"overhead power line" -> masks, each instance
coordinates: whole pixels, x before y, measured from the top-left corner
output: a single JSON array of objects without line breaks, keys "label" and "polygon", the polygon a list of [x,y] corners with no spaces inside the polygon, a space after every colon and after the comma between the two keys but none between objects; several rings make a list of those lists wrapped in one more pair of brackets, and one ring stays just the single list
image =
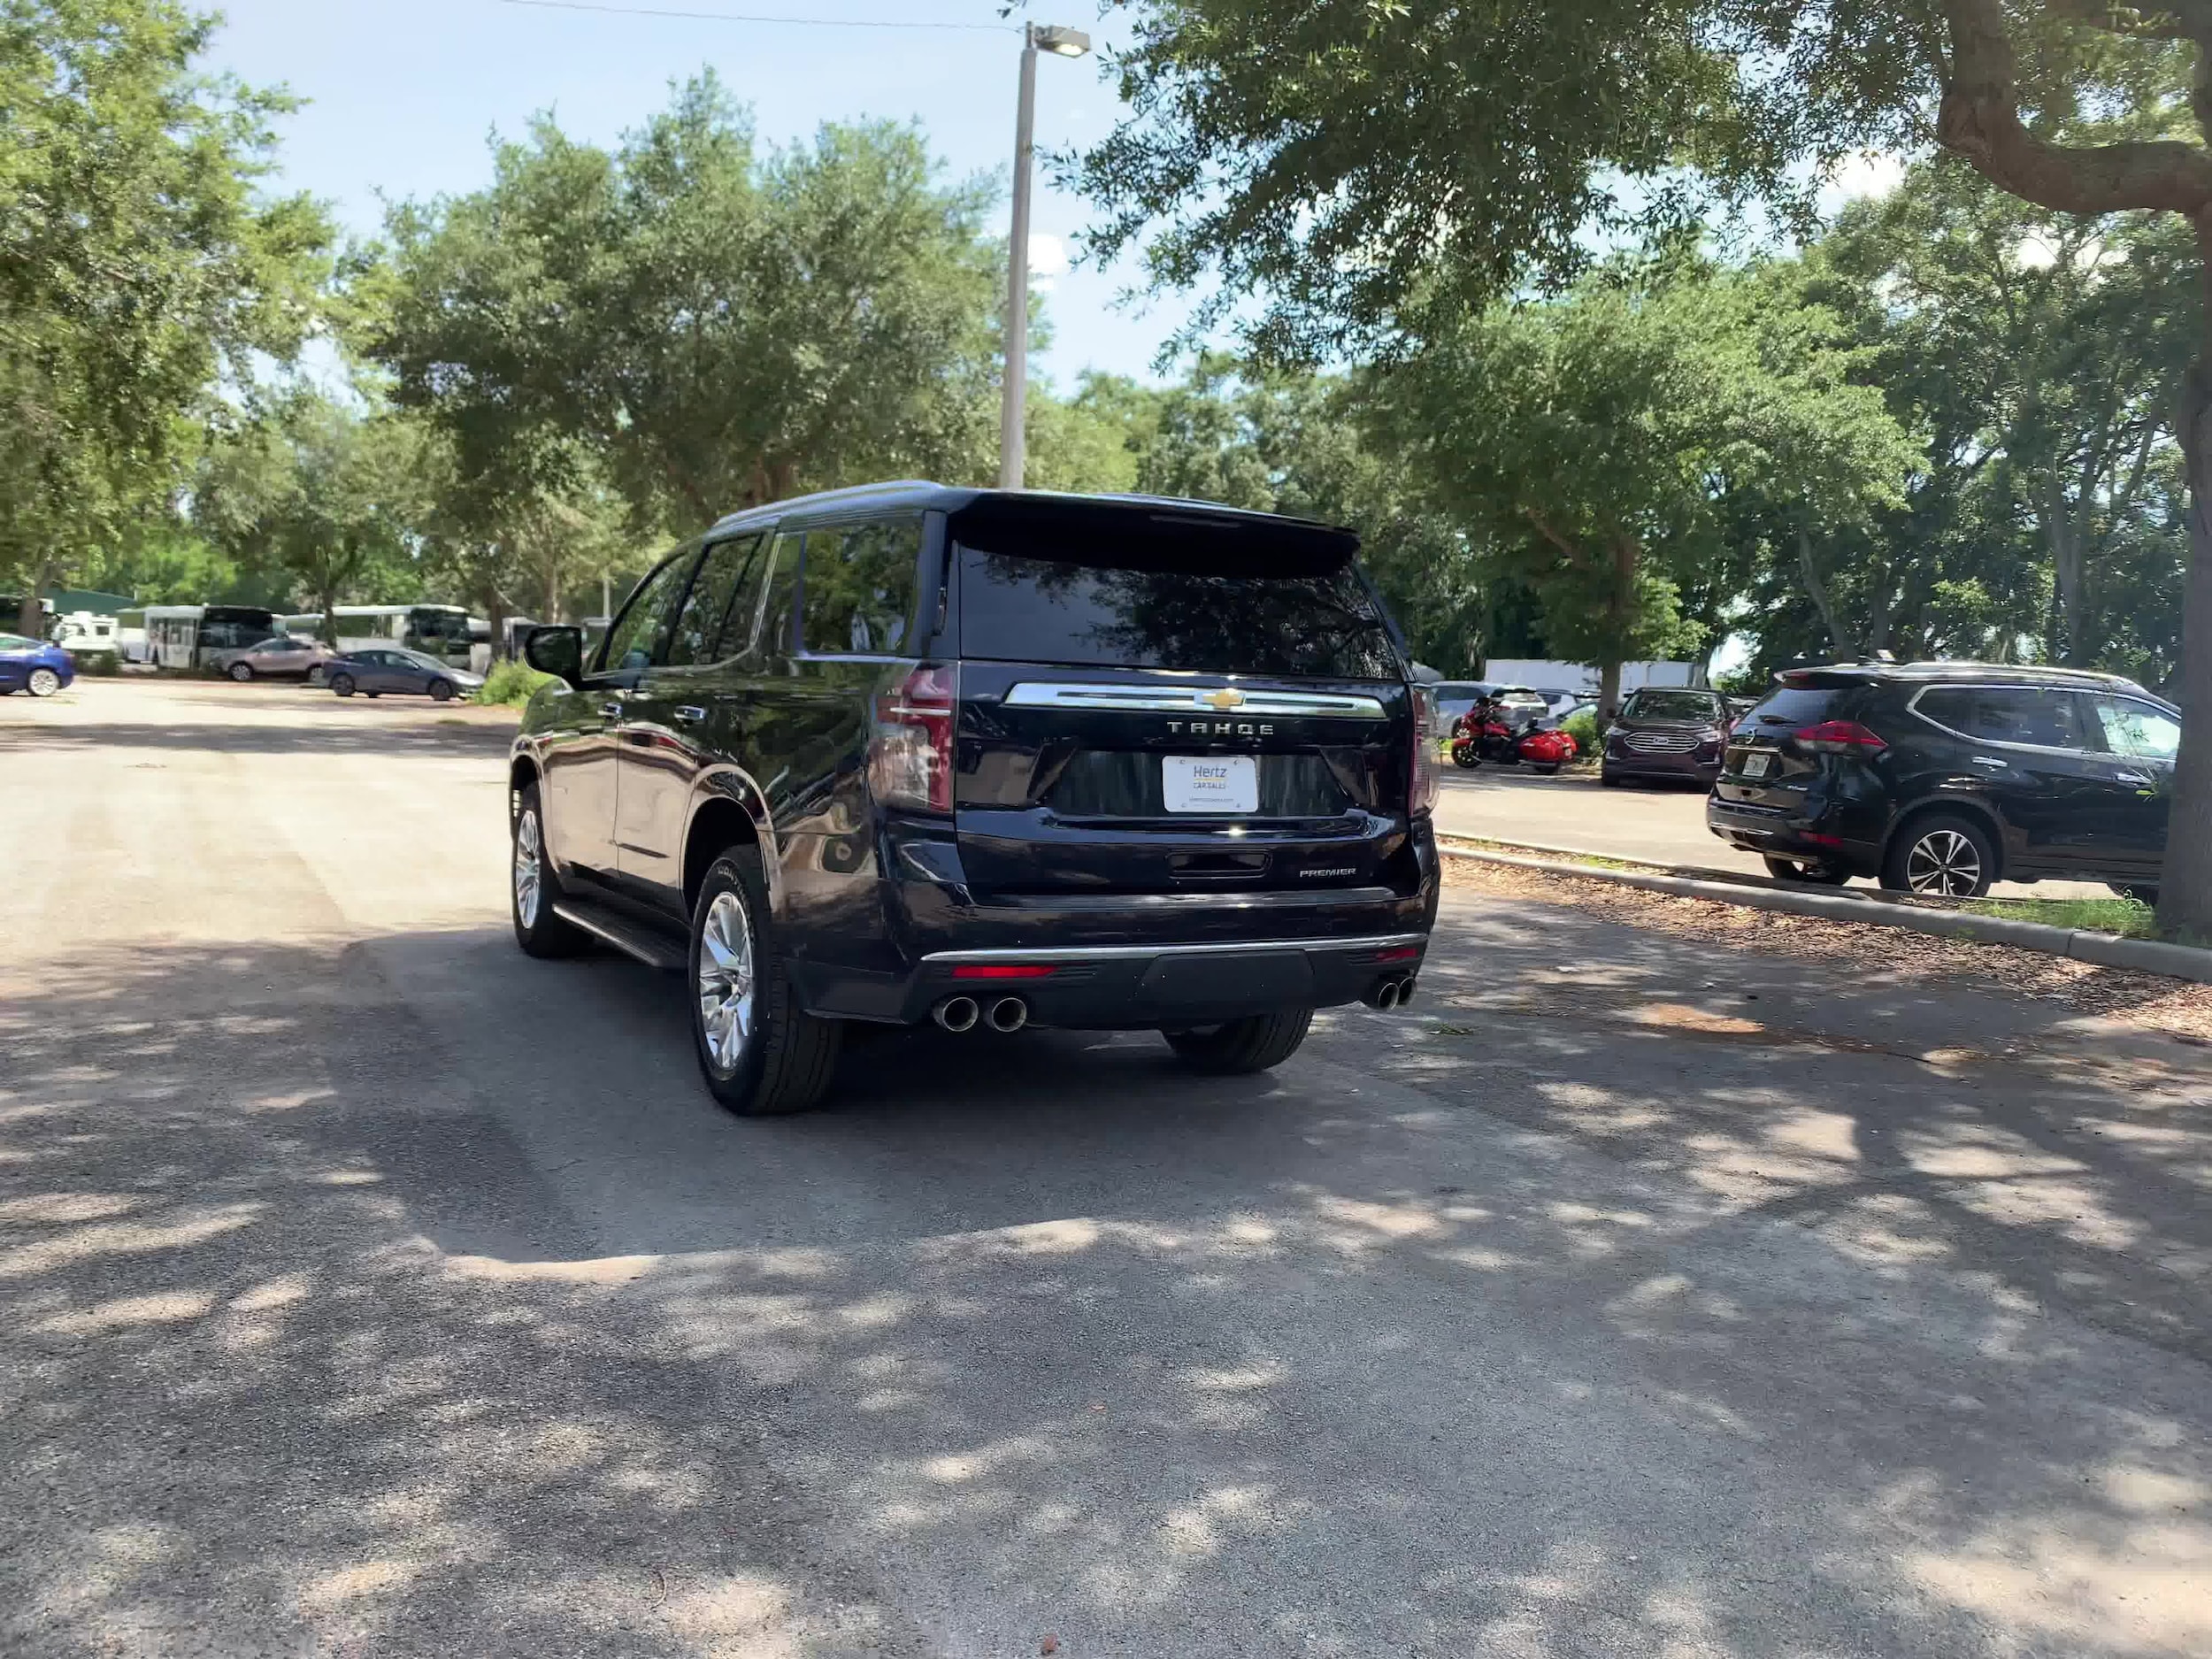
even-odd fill
[{"label": "overhead power line", "polygon": [[1008,32],[1019,32],[1014,25],[971,22],[895,19],[888,20],[751,14],[594,3],[590,0],[502,0],[503,4],[536,8],[625,16],[743,23],[856,28]]}]

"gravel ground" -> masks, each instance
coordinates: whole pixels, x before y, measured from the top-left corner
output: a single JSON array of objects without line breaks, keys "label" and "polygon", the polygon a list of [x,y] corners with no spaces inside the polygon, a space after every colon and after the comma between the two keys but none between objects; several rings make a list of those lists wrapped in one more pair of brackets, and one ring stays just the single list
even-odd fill
[{"label": "gravel ground", "polygon": [[1455,888],[1575,907],[1621,923],[1770,955],[1827,963],[1858,962],[1873,971],[1932,987],[1952,982],[1993,984],[2015,994],[2051,1000],[2076,1012],[2108,1018],[2139,1029],[2212,1044],[2212,986],[2104,967],[2034,951],[1970,943],[1892,928],[1757,910],[1716,901],[1665,895],[1597,880],[1554,876],[1467,859],[1448,859],[1448,884]]}]

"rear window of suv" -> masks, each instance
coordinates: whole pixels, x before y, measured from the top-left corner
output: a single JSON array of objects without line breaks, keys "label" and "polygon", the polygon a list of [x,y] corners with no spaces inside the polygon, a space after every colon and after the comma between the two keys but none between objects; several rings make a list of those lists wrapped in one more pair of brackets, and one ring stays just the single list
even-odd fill
[{"label": "rear window of suv", "polygon": [[1205,672],[1341,679],[1398,679],[1402,673],[1383,618],[1349,566],[1325,573],[1268,576],[1206,573],[1088,558],[1079,562],[964,548],[961,548],[961,655],[985,659]]},{"label": "rear window of suv", "polygon": [[1793,730],[1824,720],[1848,718],[1847,708],[1856,701],[1861,688],[1858,685],[1801,687],[1783,686],[1771,690],[1740,723],[1740,728],[1763,729],[1779,726]]}]

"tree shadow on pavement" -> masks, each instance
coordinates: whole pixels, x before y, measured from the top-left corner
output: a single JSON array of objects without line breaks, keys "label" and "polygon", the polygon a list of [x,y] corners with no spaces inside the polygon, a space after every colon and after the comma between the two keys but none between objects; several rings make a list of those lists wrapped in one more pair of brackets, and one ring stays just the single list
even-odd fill
[{"label": "tree shadow on pavement", "polygon": [[[1407,1024],[1334,1015],[1310,1057],[1226,1088],[1176,1073],[1156,1041],[1042,1033],[1001,1043],[895,1034],[856,1049],[832,1111],[783,1122],[728,1119],[695,1087],[673,982],[614,960],[530,964],[488,931],[200,952],[66,951],[0,1005],[0,1647],[25,1653],[171,1651],[192,1636],[225,1654],[1034,1652],[1046,1631],[1069,1653],[1954,1654],[2202,1652],[2212,1403],[2193,1359],[2093,1329],[1915,1236],[1777,1224],[1696,1160],[1593,1128],[1600,1092],[1701,1138],[1748,1086],[1703,1036],[1588,1026],[1540,1057],[1454,1055]],[[1879,1088],[1887,1055],[1786,1054],[1808,1096]],[[1629,1100],[1603,1049],[1663,1082]]]},{"label": "tree shadow on pavement", "polygon": [[351,725],[334,719],[167,726],[148,723],[50,724],[0,726],[0,753],[70,752],[104,749],[240,755],[333,754],[402,757],[450,755],[495,756],[505,753],[514,735],[511,727],[430,713],[426,707],[413,724],[365,719]]}]

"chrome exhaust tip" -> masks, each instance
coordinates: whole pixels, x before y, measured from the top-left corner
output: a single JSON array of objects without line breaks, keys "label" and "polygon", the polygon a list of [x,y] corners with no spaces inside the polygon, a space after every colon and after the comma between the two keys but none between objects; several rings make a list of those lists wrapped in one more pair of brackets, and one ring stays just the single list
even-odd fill
[{"label": "chrome exhaust tip", "polygon": [[994,1030],[1002,1033],[1010,1033],[1020,1030],[1027,1022],[1028,1011],[1025,1001],[1019,997],[1009,996],[996,1001],[989,1009],[988,1022]]},{"label": "chrome exhaust tip", "polygon": [[979,1018],[979,1008],[975,999],[964,995],[955,995],[943,1000],[933,1010],[933,1016],[938,1025],[948,1032],[964,1033],[973,1029]]},{"label": "chrome exhaust tip", "polygon": [[1397,1006],[1400,996],[1400,987],[1399,981],[1386,981],[1376,993],[1375,1006],[1381,1011],[1390,1011]]},{"label": "chrome exhaust tip", "polygon": [[1398,989],[1397,1006],[1402,1009],[1409,1006],[1414,997],[1416,987],[1416,977],[1409,975],[1399,983]]}]

